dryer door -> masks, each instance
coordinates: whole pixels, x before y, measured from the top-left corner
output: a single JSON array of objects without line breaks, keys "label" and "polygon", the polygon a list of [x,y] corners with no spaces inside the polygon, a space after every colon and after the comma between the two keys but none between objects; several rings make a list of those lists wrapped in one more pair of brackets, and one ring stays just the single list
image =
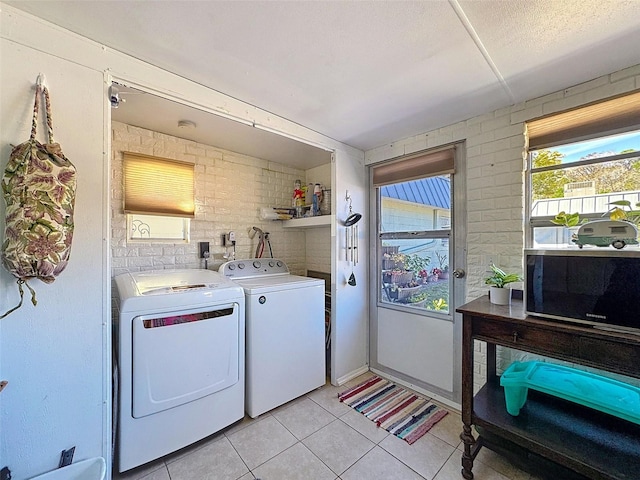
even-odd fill
[{"label": "dryer door", "polygon": [[239,342],[245,340],[240,338],[240,326],[239,305],[234,303],[201,309],[175,312],[161,316],[137,316],[132,323],[132,416],[138,418],[187,403],[217,392],[239,382]]}]

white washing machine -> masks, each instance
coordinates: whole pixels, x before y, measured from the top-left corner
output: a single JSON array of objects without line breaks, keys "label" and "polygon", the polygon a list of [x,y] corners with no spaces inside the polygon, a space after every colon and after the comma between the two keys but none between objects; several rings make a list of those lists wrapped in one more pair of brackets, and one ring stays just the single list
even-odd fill
[{"label": "white washing machine", "polygon": [[214,433],[244,417],[245,315],[243,289],[215,271],[193,269],[153,271],[118,275],[115,280],[119,296],[118,352],[119,382],[119,407],[117,439],[119,472],[125,471],[175,451]]},{"label": "white washing machine", "polygon": [[226,262],[218,271],[244,288],[246,304],[246,412],[253,418],[325,384],[325,353],[324,280],[292,275],[285,263],[276,259],[254,259]]}]

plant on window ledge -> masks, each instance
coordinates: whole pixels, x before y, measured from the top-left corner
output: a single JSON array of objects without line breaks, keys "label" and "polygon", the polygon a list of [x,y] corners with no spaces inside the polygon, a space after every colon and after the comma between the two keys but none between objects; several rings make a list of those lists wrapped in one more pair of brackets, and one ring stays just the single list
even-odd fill
[{"label": "plant on window ledge", "polygon": [[[621,220],[626,221],[640,227],[640,210],[636,210],[632,209],[631,202],[627,200],[620,200],[612,202],[608,204],[616,206],[606,213],[608,213],[610,220]],[[640,207],[640,202],[635,204],[635,207]],[[628,210],[623,209],[626,207]]]},{"label": "plant on window ledge", "polygon": [[551,221],[553,224],[570,228],[578,226],[581,222],[580,223],[579,212],[573,213],[567,213],[561,210]]}]

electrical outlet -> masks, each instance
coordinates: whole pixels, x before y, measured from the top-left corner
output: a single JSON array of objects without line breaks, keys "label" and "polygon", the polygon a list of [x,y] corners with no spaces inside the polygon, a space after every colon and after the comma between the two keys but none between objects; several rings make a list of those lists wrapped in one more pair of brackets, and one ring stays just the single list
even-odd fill
[{"label": "electrical outlet", "polygon": [[76,446],[73,446],[73,447],[67,450],[63,450],[61,453],[60,461],[58,467],[59,468],[65,467],[66,466],[71,465],[72,461],[73,461],[73,457],[75,450]]},{"label": "electrical outlet", "polygon": [[199,258],[204,258],[206,259],[210,257],[210,246],[209,242],[199,242]]},{"label": "electrical outlet", "polygon": [[11,480],[12,478],[10,469],[6,466],[1,469],[0,470],[0,480]]}]

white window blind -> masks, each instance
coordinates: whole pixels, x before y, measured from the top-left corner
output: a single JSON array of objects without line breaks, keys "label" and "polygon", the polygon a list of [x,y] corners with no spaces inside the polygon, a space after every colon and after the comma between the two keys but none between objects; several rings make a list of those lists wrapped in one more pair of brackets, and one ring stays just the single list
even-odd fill
[{"label": "white window blind", "polygon": [[186,217],[193,218],[195,213],[194,188],[194,164],[171,159],[156,157],[130,152],[124,152],[124,212],[126,213]]}]

